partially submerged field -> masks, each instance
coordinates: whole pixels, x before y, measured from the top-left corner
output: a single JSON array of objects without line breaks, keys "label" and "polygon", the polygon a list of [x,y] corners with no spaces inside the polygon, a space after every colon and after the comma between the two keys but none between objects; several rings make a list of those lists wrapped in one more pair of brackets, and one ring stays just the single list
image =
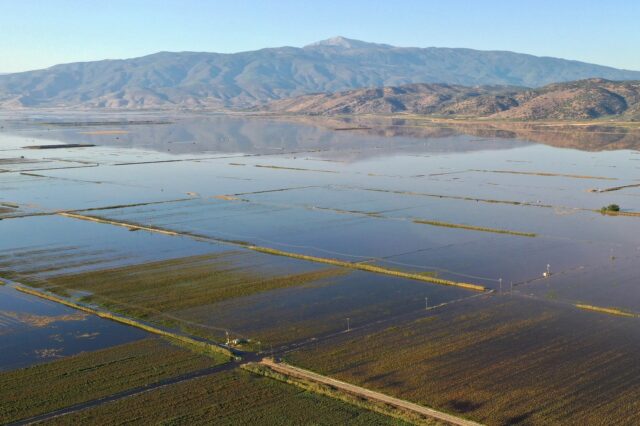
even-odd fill
[{"label": "partially submerged field", "polygon": [[411,311],[424,309],[425,297],[429,297],[433,305],[469,296],[469,292],[463,289],[451,288],[399,278],[384,277],[376,274],[335,267],[329,267],[279,256],[275,257],[241,250],[146,263],[103,270],[94,270],[75,274],[54,276],[31,283],[66,296],[74,296],[84,303],[97,304],[114,311],[224,342],[228,331],[231,338],[241,337],[260,341],[264,346],[284,344],[345,330],[347,326],[356,327]]},{"label": "partially submerged field", "polygon": [[[324,126],[232,117],[167,117],[131,125],[121,120],[92,131],[96,121],[68,120],[57,125],[17,122],[15,133],[0,131],[3,154],[0,171],[0,276],[162,327],[222,343],[229,337],[251,340],[238,348],[257,358],[271,352],[310,369],[488,424],[608,424],[638,421],[637,323],[639,314],[637,229],[640,223],[637,171],[640,152],[627,133],[586,129],[585,151],[570,133],[543,146],[514,136],[523,133],[468,131],[406,119],[363,126],[343,122],[338,133]],[[165,421],[176,423],[337,423],[385,424],[388,419],[242,371],[217,373],[69,414],[56,422]],[[5,415],[12,419],[46,411],[197,369],[204,358],[149,340],[96,351],[111,344],[70,347],[76,336],[93,333],[59,333],[42,326],[31,334],[49,345],[32,349],[69,349],[43,353],[56,361],[29,369],[3,373],[15,400]],[[86,325],[90,320],[38,310],[2,308],[0,323],[24,331],[15,324]],[[43,396],[46,382],[63,391]],[[611,203],[621,206],[620,213],[600,211]],[[79,392],[88,379],[96,393]],[[24,149],[33,145],[52,145],[57,149]],[[605,139],[599,146],[593,138],[601,132]],[[624,133],[624,145],[614,143]]]},{"label": "partially submerged field", "polygon": [[137,342],[116,346],[98,351],[83,353],[44,364],[8,372],[0,373],[0,422],[7,423],[49,412],[83,402],[108,396],[118,392],[146,385],[196,370],[208,368],[229,361],[224,357],[207,357],[195,354],[185,349],[171,345],[158,338],[149,338]]},{"label": "partially submerged field", "polygon": [[468,302],[372,333],[354,333],[291,353],[286,357],[290,362],[330,376],[416,402],[463,415],[491,425],[522,423],[529,424],[610,424],[633,422],[640,418],[640,408],[636,396],[640,389],[639,368],[637,354],[640,349],[636,319],[590,313],[519,297],[504,297]]},{"label": "partially submerged field", "polygon": [[119,324],[49,301],[22,293],[7,285],[0,285],[0,358],[0,372],[56,360],[83,352],[97,350],[138,340],[146,337],[146,332]]}]

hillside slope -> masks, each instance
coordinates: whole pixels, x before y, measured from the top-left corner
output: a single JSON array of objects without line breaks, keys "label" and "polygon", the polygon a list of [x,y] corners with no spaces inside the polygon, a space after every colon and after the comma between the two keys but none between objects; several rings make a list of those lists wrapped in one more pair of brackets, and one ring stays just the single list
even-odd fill
[{"label": "hillside slope", "polygon": [[337,37],[300,48],[285,47],[230,54],[187,52],[164,52],[138,58],[57,65],[47,69],[0,76],[0,108],[65,107],[90,108],[199,108],[250,107],[274,100],[316,92],[333,92],[366,87],[396,86],[413,83],[443,83],[472,86],[481,85],[501,85],[537,87],[550,83],[597,77],[619,80],[640,79],[640,72],[622,70],[574,61],[508,52],[444,48],[409,48],[369,43]]},{"label": "hillside slope", "polygon": [[360,89],[330,94],[317,94],[276,101],[264,106],[263,111],[320,115],[369,113],[373,114],[404,113],[528,120],[553,119],[592,119],[612,116],[632,120],[640,119],[640,81],[617,82],[601,79],[588,79],[572,82],[551,84],[538,89],[529,89],[509,87],[471,87],[437,84],[419,84],[373,89]]}]

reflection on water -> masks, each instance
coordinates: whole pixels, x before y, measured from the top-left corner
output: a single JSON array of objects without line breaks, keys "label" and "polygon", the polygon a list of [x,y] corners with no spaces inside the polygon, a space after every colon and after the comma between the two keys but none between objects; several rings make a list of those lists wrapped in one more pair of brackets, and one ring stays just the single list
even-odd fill
[{"label": "reflection on water", "polygon": [[135,148],[175,154],[224,153],[269,154],[297,151],[342,151],[342,157],[349,160],[400,153],[433,152],[463,152],[493,149],[506,149],[525,146],[530,143],[539,143],[556,147],[592,151],[628,149],[633,150],[640,148],[640,127],[628,125],[542,123],[443,121],[434,121],[425,119],[294,117],[281,118],[210,115],[206,116],[181,115],[173,116],[132,116],[126,115],[73,116],[35,117],[6,121],[3,132],[18,132],[38,140],[46,139],[74,143],[86,143],[126,148]]},{"label": "reflection on water", "polygon": [[95,350],[143,338],[147,334],[140,330],[128,327],[51,302],[21,293],[7,285],[1,285],[0,290],[0,359],[0,371],[13,369],[53,360],[85,351]]}]

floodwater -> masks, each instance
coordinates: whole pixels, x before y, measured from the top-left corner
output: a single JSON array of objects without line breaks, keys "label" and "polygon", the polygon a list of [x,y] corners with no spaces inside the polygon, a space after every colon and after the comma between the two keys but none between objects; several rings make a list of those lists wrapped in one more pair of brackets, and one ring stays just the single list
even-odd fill
[{"label": "floodwater", "polygon": [[85,314],[59,304],[22,293],[7,285],[1,285],[0,291],[0,371],[10,370],[40,363],[51,361],[82,352],[96,350],[144,338],[148,333],[91,315]]},{"label": "floodwater", "polygon": [[[284,120],[260,117],[115,115],[83,116],[6,116],[0,136],[0,274],[34,279],[229,250],[244,250],[243,245],[254,245],[302,255],[379,265],[397,271],[428,273],[439,278],[481,285],[494,290],[493,297],[509,292],[574,311],[576,303],[601,304],[639,314],[640,134],[637,129],[601,126],[483,125],[449,125],[406,120],[347,121],[300,118]],[[284,344],[340,331],[349,317],[361,323],[373,323],[424,310],[425,297],[434,305],[474,296],[472,291],[360,271],[323,282],[267,291],[171,313],[207,327],[235,330],[243,335]],[[308,262],[261,254],[261,265],[272,263],[284,274],[309,267]],[[103,224],[57,215],[61,210],[98,217],[112,224]],[[126,224],[156,227],[186,235],[168,235],[129,229]],[[84,148],[31,149],[26,146],[63,144],[92,144]],[[600,207],[617,203],[625,215],[601,215]],[[64,350],[73,353],[75,346],[65,340]]]}]

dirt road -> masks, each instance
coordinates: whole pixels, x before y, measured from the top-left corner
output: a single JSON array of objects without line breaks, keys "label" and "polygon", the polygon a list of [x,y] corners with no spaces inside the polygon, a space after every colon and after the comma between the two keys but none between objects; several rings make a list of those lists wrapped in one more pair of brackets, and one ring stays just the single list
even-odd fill
[{"label": "dirt road", "polygon": [[399,408],[446,422],[453,425],[464,426],[481,426],[481,424],[416,404],[351,384],[286,364],[273,362],[271,359],[264,358],[260,363],[275,371],[288,376],[300,378],[319,383],[325,384],[352,394],[388,404]]}]

